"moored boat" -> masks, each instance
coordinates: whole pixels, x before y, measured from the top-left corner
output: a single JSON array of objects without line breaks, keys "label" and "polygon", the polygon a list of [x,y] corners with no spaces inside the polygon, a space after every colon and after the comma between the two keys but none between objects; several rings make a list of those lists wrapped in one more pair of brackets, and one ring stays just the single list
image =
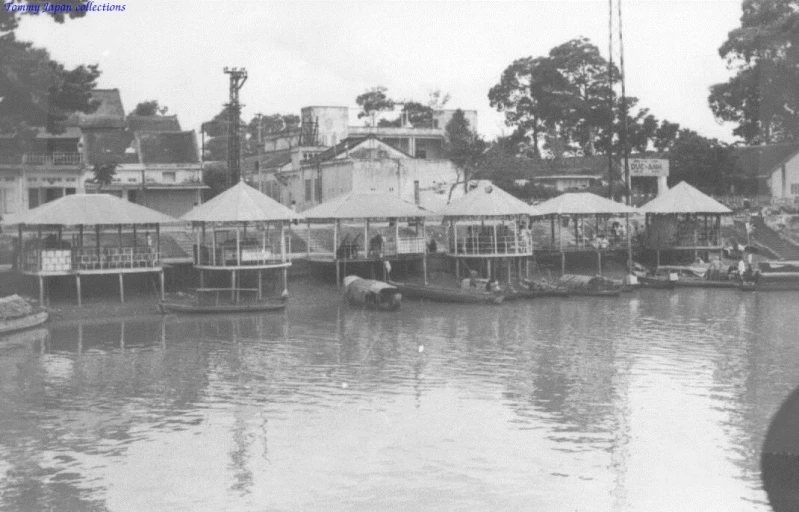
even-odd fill
[{"label": "moored boat", "polygon": [[[754,284],[754,289],[760,291],[799,291],[799,261],[763,261],[758,264],[758,269],[751,280]],[[746,283],[746,278],[742,283]]]},{"label": "moored boat", "polygon": [[504,301],[504,296],[501,291],[489,291],[426,285],[389,281],[389,283],[399,289],[404,297],[419,299],[427,299],[440,302],[471,303],[481,303],[500,304]]},{"label": "moored boat", "polygon": [[361,278],[357,276],[352,275],[344,277],[345,294],[350,304],[363,306],[369,309],[373,309],[387,311],[395,311],[400,308],[402,295],[397,287],[381,281]]},{"label": "moored boat", "polygon": [[740,280],[729,278],[727,273],[712,269],[708,266],[660,266],[657,270],[677,274],[678,278],[675,282],[675,287],[708,288],[735,288],[739,286]]},{"label": "moored boat", "polygon": [[666,276],[654,275],[656,276],[649,276],[639,275],[637,278],[641,287],[672,290],[675,288],[677,280],[673,280]]},{"label": "moored boat", "polygon": [[41,309],[35,308],[29,304],[26,300],[17,295],[11,295],[10,297],[0,298],[0,335],[14,332],[35,327],[45,323],[49,317],[49,313]]},{"label": "moored boat", "polygon": [[558,287],[566,289],[570,295],[609,297],[616,297],[620,295],[621,291],[621,287],[611,280],[600,276],[588,276],[569,274],[563,274],[558,281]]},{"label": "moored boat", "polygon": [[235,288],[199,288],[195,296],[180,297],[159,301],[158,307],[162,314],[170,313],[206,314],[225,313],[247,313],[277,311],[285,309],[287,302],[287,297],[275,297],[247,300],[246,296],[253,292],[257,292],[257,289]]}]

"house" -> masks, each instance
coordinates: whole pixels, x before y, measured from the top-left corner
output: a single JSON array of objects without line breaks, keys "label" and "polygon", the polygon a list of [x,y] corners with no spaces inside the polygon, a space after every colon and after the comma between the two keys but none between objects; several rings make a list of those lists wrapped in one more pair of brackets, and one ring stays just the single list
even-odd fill
[{"label": "house", "polygon": [[731,194],[747,194],[757,191],[758,194],[770,196],[772,199],[793,201],[799,198],[799,144],[784,144],[738,147],[734,148],[732,152],[738,168],[739,174],[727,183]]},{"label": "house", "polygon": [[[295,203],[299,212],[333,197],[350,192],[377,192],[390,193],[434,210],[443,207],[449,200],[462,194],[462,187],[453,187],[459,180],[459,172],[452,162],[444,157],[445,127],[455,110],[434,111],[431,127],[416,127],[404,120],[397,126],[350,126],[348,107],[322,106],[303,107],[301,114],[302,125],[299,129],[264,137],[263,154],[244,158],[244,177],[271,197],[286,205]],[[476,128],[477,116],[476,111],[465,111],[472,127]]]},{"label": "house", "polygon": [[176,116],[130,116],[126,118],[119,89],[92,90],[92,99],[98,102],[98,108],[92,113],[74,113],[68,118],[66,130],[60,134],[51,134],[40,128],[29,147],[22,148],[18,139],[0,136],[0,215],[20,213],[66,195],[88,192],[97,192],[100,187],[94,183],[93,167],[98,164],[115,163],[117,173],[113,183],[101,190],[174,216],[185,213],[201,200],[202,172],[195,132],[181,130]]}]

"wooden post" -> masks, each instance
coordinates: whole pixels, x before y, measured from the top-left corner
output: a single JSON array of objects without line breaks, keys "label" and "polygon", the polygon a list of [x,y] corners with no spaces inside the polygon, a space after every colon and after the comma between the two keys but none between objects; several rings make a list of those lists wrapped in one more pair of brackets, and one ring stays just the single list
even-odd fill
[{"label": "wooden post", "polygon": [[287,267],[283,267],[282,271],[283,283],[283,294],[285,297],[288,293],[287,286]]},{"label": "wooden post", "polygon": [[97,256],[98,268],[102,268],[101,252],[100,241],[100,227],[101,226],[97,225],[95,230],[96,238],[96,252]]},{"label": "wooden post", "polygon": [[237,276],[237,272],[235,269],[231,271],[231,301],[236,302],[236,288]]},{"label": "wooden post", "polygon": [[201,269],[199,270],[200,276],[199,274],[200,282],[200,288],[204,288],[204,274],[203,269]]},{"label": "wooden post", "polygon": [[160,224],[155,224],[156,242],[156,253],[153,262],[154,266],[161,266],[160,243]]},{"label": "wooden post", "polygon": [[124,304],[124,283],[123,274],[121,271],[119,274],[119,282],[120,298],[120,302]]},{"label": "wooden post", "polygon": [[260,301],[262,298],[262,269],[258,269],[257,271],[258,277],[258,300]]},{"label": "wooden post", "polygon": [[337,258],[335,261],[336,271],[336,282],[337,286],[340,286],[340,262]]},{"label": "wooden post", "polygon": [[395,255],[399,255],[399,218],[395,218]]},{"label": "wooden post", "polygon": [[428,284],[427,269],[427,260],[426,256],[427,252],[426,231],[426,223],[422,223],[423,252],[423,256],[422,260],[423,266],[423,281],[426,286]]},{"label": "wooden post", "polygon": [[125,323],[123,320],[120,324],[120,349],[124,349],[125,345],[124,341],[125,337]]},{"label": "wooden post", "polygon": [[39,277],[39,300],[40,306],[44,306],[44,276],[40,274]]},{"label": "wooden post", "polygon": [[459,260],[456,254],[455,263],[456,275],[456,279],[460,280],[460,271]]},{"label": "wooden post", "polygon": [[200,230],[196,230],[196,248],[194,258],[195,265],[201,265],[202,244],[203,240],[201,239],[202,235]]},{"label": "wooden post", "polygon": [[[240,237],[240,231],[238,227],[236,227],[236,266],[239,267],[241,266],[241,258]],[[285,259],[285,253],[283,250],[283,256]]]},{"label": "wooden post", "polygon": [[492,277],[491,261],[490,259],[487,259],[486,263],[487,265],[487,275],[486,277],[490,279]]},{"label": "wooden post", "polygon": [[565,274],[566,264],[566,259],[565,252],[561,251],[561,265],[562,269],[561,270],[562,275]]},{"label": "wooden post", "polygon": [[369,253],[369,240],[368,236],[369,226],[369,221],[367,218],[365,223],[364,230],[364,259],[368,259]]},{"label": "wooden post", "polygon": [[598,264],[598,275],[602,276],[602,261],[601,250],[597,250]]},{"label": "wooden post", "polygon": [[311,236],[311,224],[309,219],[307,222],[307,257],[310,259]]},{"label": "wooden post", "polygon": [[286,228],[285,224],[281,224],[281,260],[284,264],[287,260],[286,249],[286,245],[285,243],[286,239],[286,233],[285,235]]},{"label": "wooden post", "polygon": [[493,226],[493,237],[494,255],[498,254],[498,245],[497,232],[496,223],[494,223]]},{"label": "wooden post", "polygon": [[81,278],[80,274],[76,273],[75,275],[76,281],[77,296],[78,306],[82,306],[82,297],[81,282]]},{"label": "wooden post", "polygon": [[165,287],[164,276],[164,272],[162,269],[159,273],[160,285],[161,296],[161,300],[164,300],[165,296]]},{"label": "wooden post", "polygon": [[333,244],[333,259],[337,261],[338,259],[338,239],[339,219],[334,221]]}]

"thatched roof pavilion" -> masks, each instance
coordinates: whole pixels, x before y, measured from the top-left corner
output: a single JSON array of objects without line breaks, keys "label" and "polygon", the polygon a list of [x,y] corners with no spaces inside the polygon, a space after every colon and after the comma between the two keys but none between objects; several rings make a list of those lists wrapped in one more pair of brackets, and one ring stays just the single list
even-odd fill
[{"label": "thatched roof pavilion", "polygon": [[642,206],[640,210],[646,217],[646,227],[644,245],[648,248],[656,250],[659,264],[661,250],[722,250],[721,229],[721,216],[732,214],[730,209],[685,182],[681,182],[660,196]]},{"label": "thatched roof pavilion", "polygon": [[303,216],[277,202],[241,180],[235,185],[203,204],[196,207],[180,218],[191,222],[196,235],[196,243],[194,253],[194,266],[200,270],[201,289],[205,288],[203,270],[223,270],[231,272],[232,288],[237,288],[237,271],[252,270],[258,271],[258,296],[262,294],[261,271],[267,269],[283,269],[283,290],[287,291],[287,269],[291,264],[287,247],[290,242],[288,229],[291,222],[302,220]]},{"label": "thatched roof pavilion", "polygon": [[[24,274],[39,276],[40,302],[44,303],[46,276],[74,275],[76,280],[78,304],[81,304],[81,275],[119,274],[120,296],[124,302],[124,274],[148,272],[157,272],[160,276],[162,297],[164,292],[163,273],[160,251],[160,225],[179,222],[175,218],[108,194],[78,194],[63,197],[7,219],[2,224],[17,226],[19,237],[17,268]],[[91,243],[85,243],[92,237]]]},{"label": "thatched roof pavilion", "polygon": [[[536,241],[543,249],[561,253],[561,268],[565,273],[566,252],[597,252],[598,264],[601,273],[601,252],[611,250],[631,252],[630,239],[629,216],[637,212],[633,207],[590,193],[565,193],[536,205],[537,214],[533,217],[550,220],[549,235],[543,230],[537,230]],[[610,222],[615,218],[623,218],[624,227],[619,220]]]},{"label": "thatched roof pavilion", "polygon": [[[308,257],[310,261],[335,263],[338,283],[340,279],[340,265],[350,262],[367,262],[416,259],[422,259],[426,280],[426,241],[424,219],[431,213],[417,205],[403,200],[392,194],[351,192],[332,199],[303,212],[307,223],[307,237]],[[407,229],[399,230],[402,221],[408,221]],[[316,233],[312,233],[313,225],[317,226]],[[332,226],[332,241],[329,236]]]},{"label": "thatched roof pavilion", "polygon": [[[486,273],[491,276],[492,260],[501,259],[507,263],[507,279],[511,282],[512,266],[517,265],[517,272],[521,275],[521,264],[533,256],[533,244],[528,227],[529,216],[537,214],[536,209],[498,187],[483,182],[476,188],[436,213],[448,224],[449,256],[456,258],[456,275],[460,277],[460,258],[469,269],[470,263],[485,267]],[[497,263],[494,273],[499,273],[500,267]]]}]

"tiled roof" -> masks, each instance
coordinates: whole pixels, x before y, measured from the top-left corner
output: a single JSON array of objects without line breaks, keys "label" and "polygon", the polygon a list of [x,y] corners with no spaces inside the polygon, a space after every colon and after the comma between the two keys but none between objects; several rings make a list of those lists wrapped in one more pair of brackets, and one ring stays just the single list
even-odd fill
[{"label": "tiled roof", "polygon": [[289,149],[284,151],[276,152],[273,154],[269,154],[256,158],[260,163],[260,167],[265,170],[272,169],[279,169],[291,162],[291,154]]},{"label": "tiled roof", "polygon": [[143,163],[148,164],[198,163],[199,160],[194,130],[189,132],[136,132],[139,140]]},{"label": "tiled roof", "polygon": [[318,154],[320,161],[324,161],[332,159],[341,154],[353,148],[367,139],[367,137],[348,137],[337,144]]},{"label": "tiled roof", "polygon": [[286,221],[303,219],[303,216],[272,199],[244,182],[241,181],[232,187],[218,195],[209,201],[194,208],[183,216],[182,220],[198,222],[253,222]]},{"label": "tiled roof", "polygon": [[84,134],[86,156],[87,164],[92,165],[111,163],[139,163],[139,158],[134,135],[132,132],[120,130],[111,130],[107,131],[89,131]]},{"label": "tiled roof", "polygon": [[591,193],[565,193],[550,199],[536,206],[537,213],[532,214],[541,216],[552,215],[616,215],[632,213],[636,213],[636,210],[622,203],[615,202]]},{"label": "tiled roof", "polygon": [[732,153],[737,162],[740,171],[748,175],[755,177],[765,177],[770,176],[773,171],[788,161],[799,152],[799,144],[792,144],[766,145],[756,146],[738,147],[734,148]]},{"label": "tiled roof", "polygon": [[22,213],[14,215],[12,219],[7,219],[5,224],[48,225],[61,225],[70,226],[81,225],[152,224],[175,223],[176,219],[156,211],[109,194],[74,194],[63,197]]},{"label": "tiled roof", "polygon": [[120,93],[118,89],[99,89],[91,92],[91,99],[100,102],[98,107],[93,113],[87,114],[78,112],[71,115],[67,123],[68,125],[77,126],[81,128],[125,128],[125,115]]},{"label": "tiled roof", "polygon": [[133,131],[168,132],[180,132],[181,128],[176,115],[170,116],[152,115],[154,116],[141,116],[132,114],[127,117],[128,124],[128,128]]},{"label": "tiled roof", "polygon": [[494,185],[481,185],[464,196],[454,201],[436,213],[445,217],[493,217],[524,216],[536,214],[535,209],[531,206]]},{"label": "tiled roof", "polygon": [[641,213],[658,214],[674,214],[678,213],[687,214],[728,214],[733,212],[730,209],[683,181],[644,205],[640,209]]}]

